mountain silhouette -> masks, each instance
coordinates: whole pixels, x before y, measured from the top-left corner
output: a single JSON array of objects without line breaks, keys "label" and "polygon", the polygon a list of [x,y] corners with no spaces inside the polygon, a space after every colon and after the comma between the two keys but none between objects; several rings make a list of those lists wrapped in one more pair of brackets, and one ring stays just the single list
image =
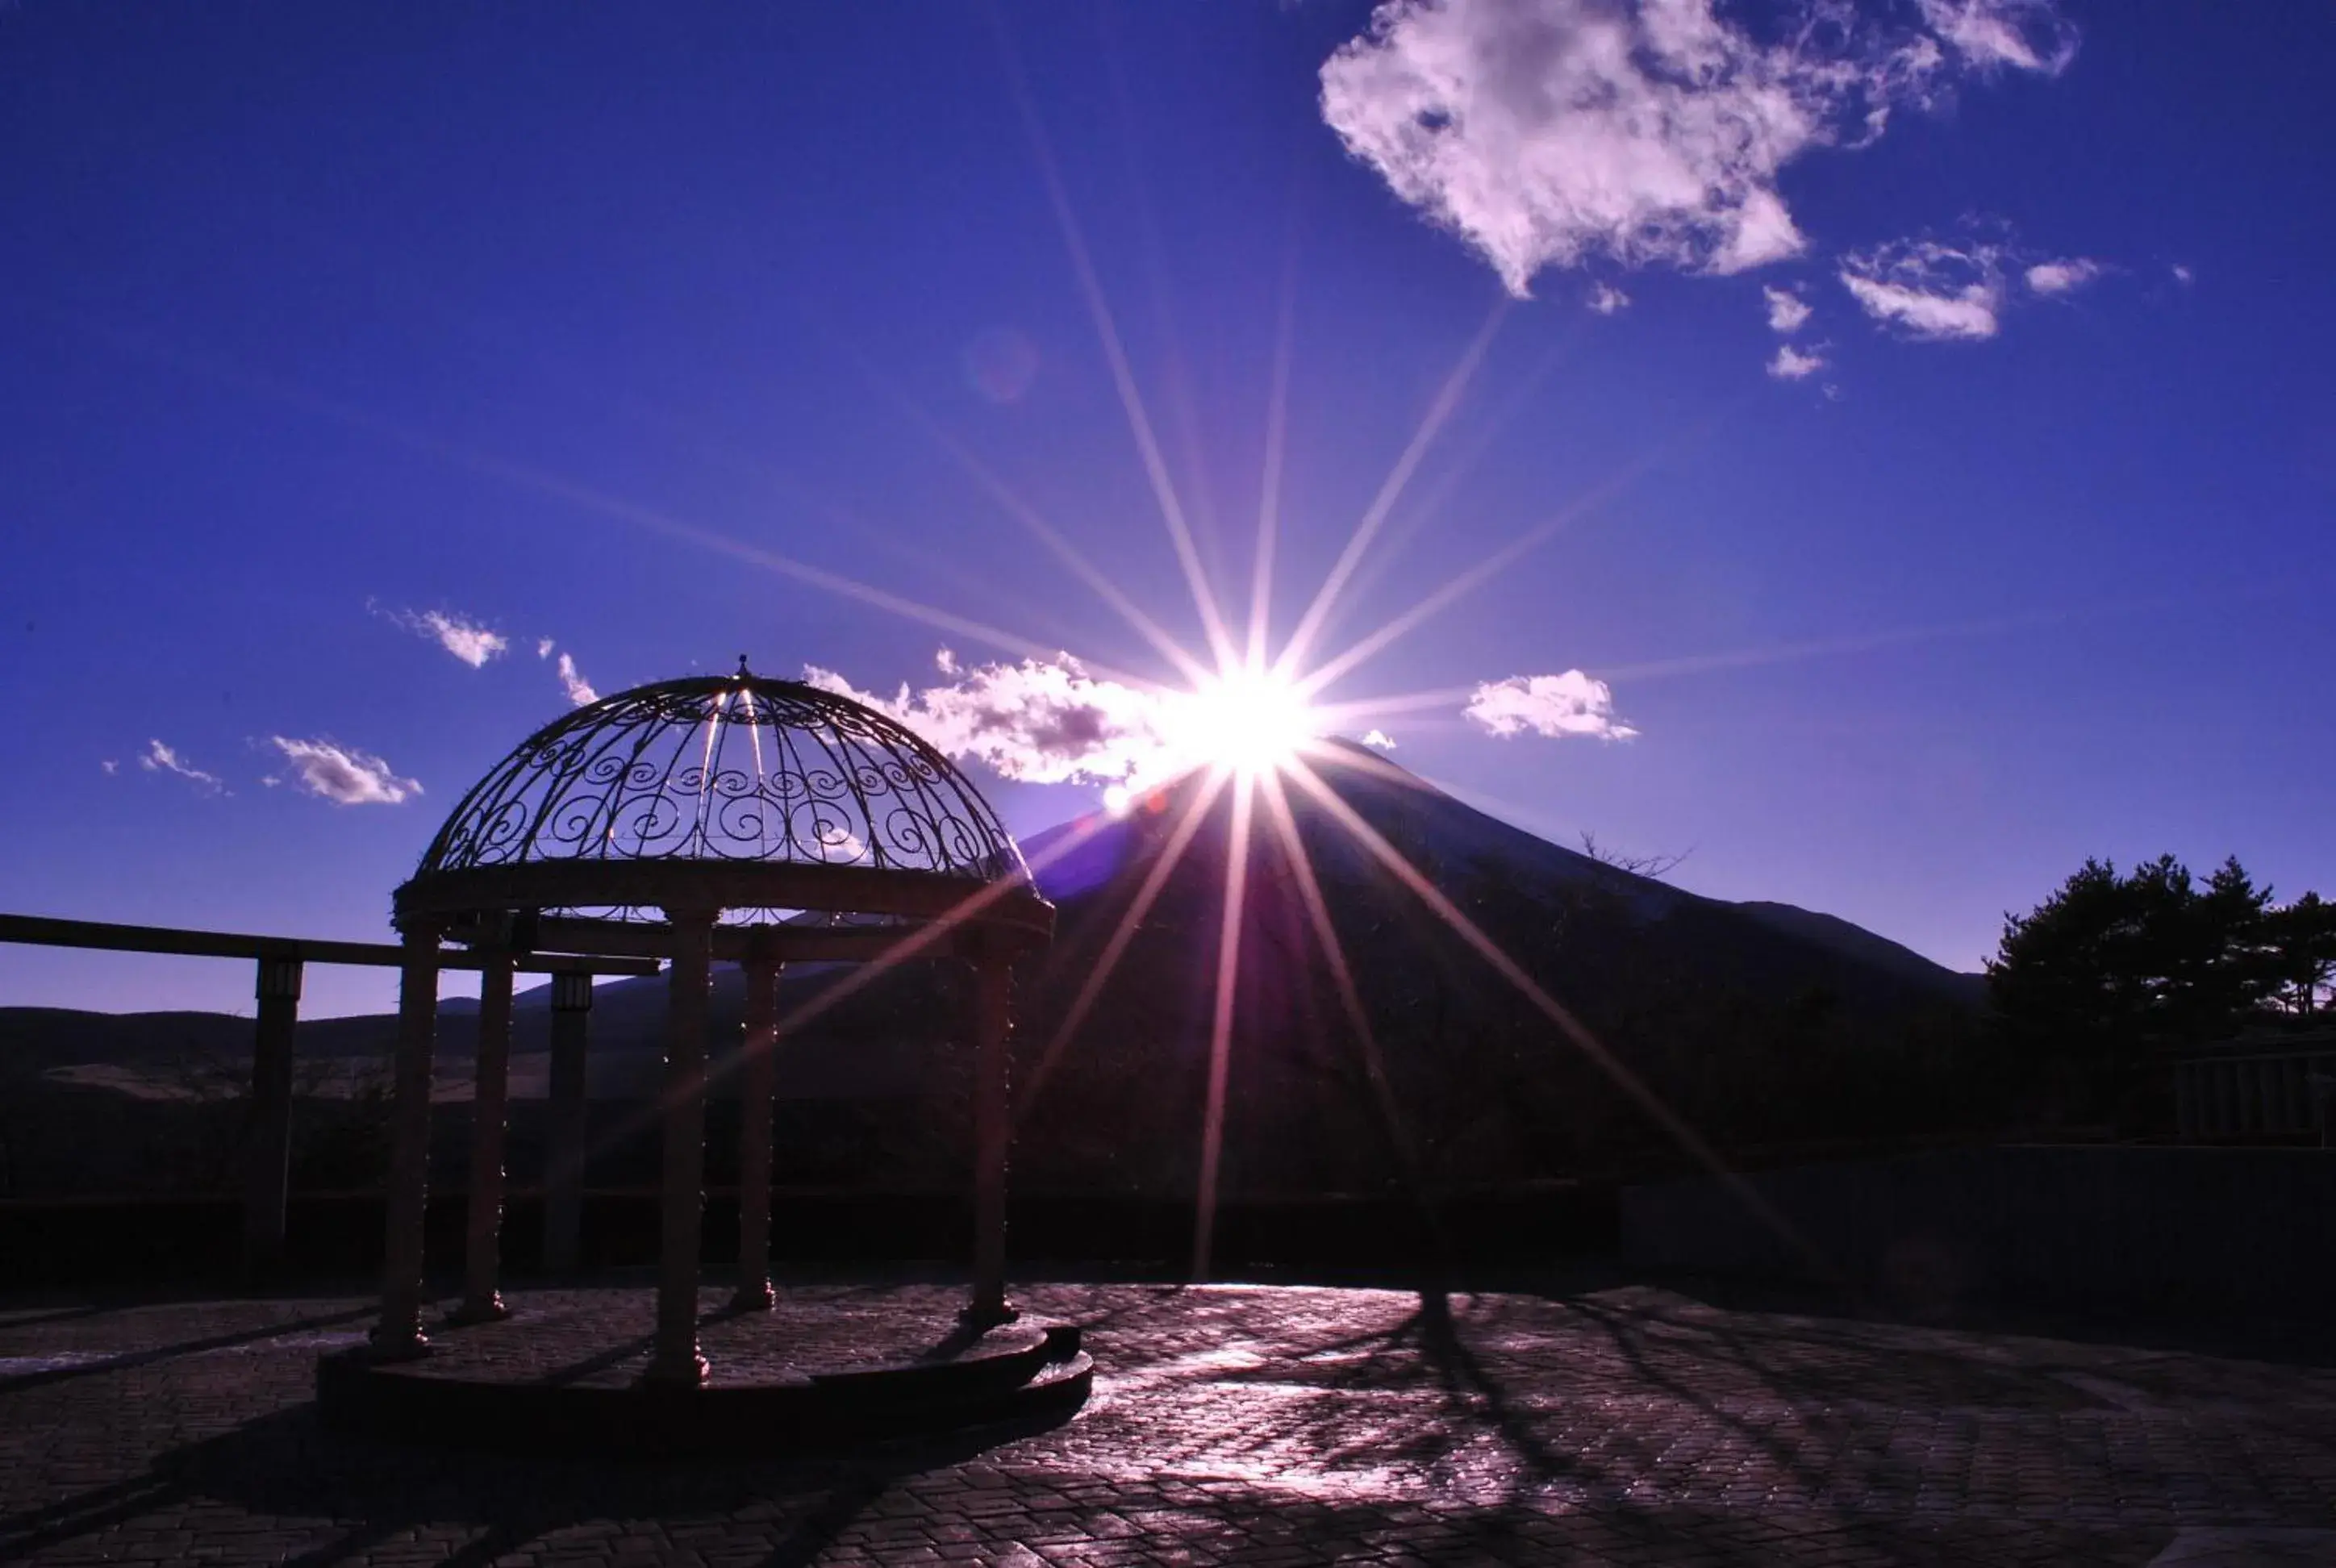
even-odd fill
[{"label": "mountain silhouette", "polygon": [[[1553,844],[1471,807],[1363,747],[1329,742],[1312,764],[1329,791],[1653,1091],[1711,1138],[1731,1144],[1891,1132],[1956,1111],[1983,984],[1845,921],[1785,905],[1711,900]],[[1362,1009],[1358,1027],[1309,912],[1303,875],[1264,806],[1256,811],[1228,1066],[1225,1155],[1252,1189],[1371,1186],[1413,1172],[1439,1182],[1504,1181],[1679,1156],[1605,1071],[1309,794],[1290,786],[1290,818]],[[1085,1182],[1114,1169],[1137,1186],[1188,1184],[1205,1091],[1231,806],[1217,801],[1073,1033],[1055,1038],[1202,786],[1190,780],[1115,819],[1086,818],[1033,836],[1023,847],[1058,911],[1058,940],[1025,984],[1018,1071],[1045,1076],[1024,1124],[1029,1163]]]}]

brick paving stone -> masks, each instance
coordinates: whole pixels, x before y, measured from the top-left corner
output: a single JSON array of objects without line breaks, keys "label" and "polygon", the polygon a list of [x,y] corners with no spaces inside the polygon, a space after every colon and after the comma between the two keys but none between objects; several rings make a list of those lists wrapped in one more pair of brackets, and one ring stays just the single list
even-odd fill
[{"label": "brick paving stone", "polygon": [[[1718,1308],[1644,1286],[1560,1296],[1070,1284],[1025,1290],[1026,1310],[1083,1325],[1099,1368],[1095,1398],[1067,1424],[815,1459],[617,1465],[393,1446],[322,1430],[310,1403],[315,1357],[360,1339],[370,1315],[363,1300],[299,1298],[0,1309],[0,1561],[38,1563],[785,1564],[1009,1563],[1095,1568],[1137,1563],[1504,1563],[2118,1564],[2217,1561],[2205,1547],[2276,1541],[2285,1561],[2336,1563],[2336,1371],[2153,1349]],[[941,1335],[957,1297],[938,1286],[852,1290],[793,1287],[784,1352],[753,1348],[754,1321],[708,1328],[716,1370],[896,1356]],[[648,1321],[646,1291],[512,1291],[513,1305],[579,1377],[621,1377]]]}]

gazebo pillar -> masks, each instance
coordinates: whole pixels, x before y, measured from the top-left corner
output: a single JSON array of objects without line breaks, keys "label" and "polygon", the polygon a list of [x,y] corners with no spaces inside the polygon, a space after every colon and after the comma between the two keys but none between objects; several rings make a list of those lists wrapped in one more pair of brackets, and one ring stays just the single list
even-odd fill
[{"label": "gazebo pillar", "polygon": [[770,1310],[775,1301],[769,1276],[774,1121],[779,982],[784,966],[758,947],[745,962],[745,998],[740,1078],[739,1237],[738,1283],[732,1305],[735,1310]]},{"label": "gazebo pillar", "polygon": [[257,960],[256,1018],[243,1222],[243,1260],[247,1274],[259,1274],[281,1262],[284,1251],[297,1008],[302,988],[303,964],[298,957],[266,956]]},{"label": "gazebo pillar", "polygon": [[984,1327],[1013,1320],[1018,1314],[1005,1298],[1006,1203],[1010,1125],[1007,1053],[1012,1024],[1012,954],[992,938],[975,948],[973,989],[975,1164],[973,1174],[975,1223],[972,1298],[961,1315],[968,1321]]},{"label": "gazebo pillar", "polygon": [[464,1297],[450,1321],[465,1324],[499,1320],[510,1315],[499,1291],[500,1232],[503,1213],[509,1075],[512,1018],[513,958],[509,951],[483,951],[474,1076],[472,1136],[466,1232]]},{"label": "gazebo pillar", "polygon": [[385,1259],[381,1318],[373,1332],[374,1354],[385,1360],[424,1355],[429,1346],[419,1321],[424,1289],[424,1228],[429,1156],[433,1061],[438,998],[440,929],[434,922],[414,921],[403,928],[404,961],[401,969],[398,1037],[395,1047],[391,1157],[386,1207]]},{"label": "gazebo pillar", "polygon": [[587,1047],[593,985],[589,973],[564,972],[552,976],[549,1117],[546,1149],[546,1193],[543,1251],[547,1270],[557,1274],[571,1273],[579,1267],[581,1203],[586,1169],[589,1129]]},{"label": "gazebo pillar", "polygon": [[696,1324],[702,1223],[706,1092],[706,1040],[711,969],[711,935],[718,909],[669,908],[665,911],[672,929],[663,1121],[663,1192],[660,1269],[654,1349],[643,1382],[693,1388],[705,1383],[708,1367],[698,1352]]}]

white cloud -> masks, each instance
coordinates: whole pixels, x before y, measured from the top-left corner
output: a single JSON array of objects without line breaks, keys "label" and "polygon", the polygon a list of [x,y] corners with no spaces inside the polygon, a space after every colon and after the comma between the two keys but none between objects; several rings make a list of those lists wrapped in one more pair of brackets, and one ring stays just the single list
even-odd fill
[{"label": "white cloud", "polygon": [[937,650],[934,662],[938,671],[944,677],[956,677],[960,672],[957,657],[949,648],[942,647]]},{"label": "white cloud", "polygon": [[566,696],[572,705],[578,706],[585,706],[599,700],[599,695],[593,687],[581,676],[574,660],[569,653],[561,652],[557,661],[556,671]]},{"label": "white cloud", "polygon": [[1091,676],[1067,653],[1051,658],[962,667],[950,659],[957,679],[913,694],[905,684],[891,700],[861,691],[833,671],[807,666],[804,680],[877,708],[907,725],[949,756],[980,760],[1005,777],[1040,783],[1113,783],[1153,774],[1171,748],[1166,697]]},{"label": "white cloud", "polygon": [[1928,27],[1974,66],[1983,71],[2007,67],[2058,77],[2072,62],[2078,47],[2078,31],[2059,14],[2050,0],[1921,0],[1921,10]]},{"label": "white cloud", "polygon": [[2034,293],[2049,296],[2064,295],[2083,287],[2099,278],[2104,269],[2100,263],[2082,257],[2039,262],[2027,268],[2023,277],[2028,287]]},{"label": "white cloud", "polygon": [[1601,281],[1593,285],[1588,293],[1585,302],[1590,309],[1598,314],[1611,316],[1628,307],[1631,301],[1626,293],[1606,282]]},{"label": "white cloud", "polygon": [[1797,351],[1791,344],[1780,345],[1767,366],[1767,372],[1772,377],[1783,380],[1800,380],[1825,367],[1826,361],[1820,353]]},{"label": "white cloud", "polygon": [[1391,751],[1397,748],[1396,740],[1378,728],[1374,728],[1368,731],[1361,738],[1361,744],[1366,746],[1383,751]]},{"label": "white cloud", "polygon": [[419,612],[399,609],[384,609],[369,605],[376,613],[416,635],[437,642],[445,651],[475,669],[507,651],[509,639],[461,614],[434,610]]},{"label": "white cloud", "polygon": [[216,775],[194,766],[174,748],[157,738],[150,740],[148,749],[139,759],[140,766],[146,772],[171,774],[185,779],[202,794],[218,794],[223,789],[222,781]]},{"label": "white cloud", "polygon": [[100,765],[102,773],[109,776],[114,776],[118,772],[119,762],[114,759],[102,759]]},{"label": "white cloud", "polygon": [[1812,308],[1797,295],[1790,290],[1767,286],[1762,291],[1767,310],[1768,324],[1774,331],[1786,336],[1796,332],[1812,317]]},{"label": "white cloud", "polygon": [[397,776],[382,758],[324,739],[297,739],[272,735],[270,741],[288,761],[295,782],[305,792],[342,805],[371,803],[398,804],[422,793],[422,786],[413,779]]},{"label": "white cloud", "polygon": [[1924,239],[1898,241],[1844,258],[1838,278],[1869,317],[1924,340],[1983,339],[1995,336],[2004,299],[2003,251],[2000,247],[1978,243],[1961,248]]},{"label": "white cloud", "polygon": [[2186,287],[2194,283],[2195,276],[2192,268],[2184,264],[2174,264],[2170,268],[2172,275],[2177,283]]},{"label": "white cloud", "polygon": [[1375,168],[1398,197],[1471,243],[1519,297],[1544,267],[1572,267],[1595,252],[1622,262],[1728,274],[1797,254],[1806,243],[1776,184],[1779,170],[1811,147],[1871,141],[1896,105],[1932,103],[1953,65],[1983,72],[2008,66],[2054,74],[2066,65],[2075,35],[2046,0],[1921,0],[1922,28],[1882,25],[1840,0],[1802,0],[1767,38],[1718,15],[1714,0],[1380,0],[1368,33],[1343,44],[1321,68],[1320,112],[1353,156]]},{"label": "white cloud", "polygon": [[1547,737],[1590,736],[1610,740],[1631,738],[1638,731],[1615,720],[1611,689],[1607,685],[1575,669],[1554,675],[1520,676],[1478,685],[1463,714],[1494,735],[1507,739],[1530,730]]},{"label": "white cloud", "polygon": [[541,660],[550,657],[556,646],[555,639],[547,637],[540,638],[536,645],[536,656]]}]

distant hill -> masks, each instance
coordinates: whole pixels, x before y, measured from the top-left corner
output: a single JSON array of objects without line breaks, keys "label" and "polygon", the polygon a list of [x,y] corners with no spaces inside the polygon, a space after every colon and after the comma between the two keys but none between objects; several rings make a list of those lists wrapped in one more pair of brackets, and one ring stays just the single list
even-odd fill
[{"label": "distant hill", "polygon": [[[254,1025],[250,1018],[196,1012],[112,1014],[51,1008],[0,1008],[0,1071],[35,1072],[60,1081],[126,1086],[141,1080],[160,1091],[200,1068],[212,1075],[249,1059]],[[881,995],[823,1020],[817,1033],[793,1042],[781,1053],[786,1092],[794,1098],[818,1099],[914,1095],[919,1090],[919,1064],[889,1021]],[[654,1094],[661,1073],[667,986],[662,975],[613,980],[596,987],[589,1032],[589,1088],[598,1098],[630,1098]],[[384,1063],[394,1048],[398,1019],[386,1013],[300,1021],[296,1038],[305,1082],[336,1094]],[[550,1025],[550,986],[542,983],[515,993],[512,1039],[514,1094],[530,1098],[546,1094]],[[445,998],[441,1007],[434,1060],[443,1094],[466,1097],[479,1018],[474,998]],[[744,979],[733,966],[716,966],[711,1001],[715,1040],[735,1038],[744,1017]],[[782,996],[793,1006],[832,977],[837,965],[803,965],[789,971]]]}]

